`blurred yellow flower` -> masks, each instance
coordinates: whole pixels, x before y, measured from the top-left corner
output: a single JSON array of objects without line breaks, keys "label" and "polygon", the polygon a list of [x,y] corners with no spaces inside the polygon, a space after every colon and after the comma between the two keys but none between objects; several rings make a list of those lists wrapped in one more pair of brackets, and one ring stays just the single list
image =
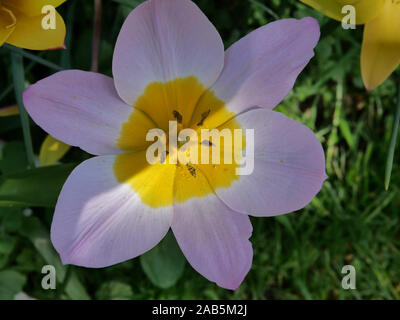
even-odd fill
[{"label": "blurred yellow flower", "polygon": [[64,42],[66,31],[65,25],[61,16],[55,11],[55,29],[47,29],[42,26],[42,22],[46,17],[47,13],[42,13],[42,8],[49,5],[55,8],[67,0],[0,0],[0,46],[4,44],[5,42],[18,47],[34,50],[43,50],[59,48],[64,46]]},{"label": "blurred yellow flower", "polygon": [[70,150],[71,146],[60,141],[56,139],[50,135],[48,135],[42,144],[39,155],[40,165],[45,166],[52,165],[58,161]]},{"label": "blurred yellow flower", "polygon": [[13,105],[11,106],[5,107],[1,107],[0,110],[0,117],[6,117],[10,116],[17,115],[19,114],[19,110],[17,105]]},{"label": "blurred yellow flower", "polygon": [[356,20],[357,24],[365,24],[361,56],[361,66],[362,76],[365,87],[369,90],[374,89],[384,82],[400,64],[400,0],[299,0],[332,18],[341,21],[346,14],[341,13],[344,5],[353,5],[356,10]]}]

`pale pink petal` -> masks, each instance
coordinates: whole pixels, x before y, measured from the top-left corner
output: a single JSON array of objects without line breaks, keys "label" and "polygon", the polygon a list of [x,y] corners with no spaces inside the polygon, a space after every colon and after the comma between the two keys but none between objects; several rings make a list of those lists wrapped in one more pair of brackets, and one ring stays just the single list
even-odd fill
[{"label": "pale pink petal", "polygon": [[[227,207],[222,201],[218,199],[213,192],[208,195],[200,198],[196,197],[181,203],[177,202],[174,205],[174,213],[171,227],[181,249],[193,268],[207,279],[216,283],[221,287],[233,290],[237,289],[249,271],[251,266],[253,253],[250,241],[248,240],[252,232],[252,228],[250,220],[248,216],[236,212]],[[198,172],[196,179],[201,179],[201,173]],[[179,185],[179,180],[175,182]]]},{"label": "pale pink petal", "polygon": [[217,79],[223,67],[224,53],[223,43],[216,29],[202,12],[191,0],[151,0],[145,2],[132,11],[124,23],[116,43],[113,61],[113,73],[117,90],[126,103],[133,105],[149,83],[169,81],[178,78],[194,76],[206,87],[210,87]]},{"label": "pale pink petal", "polygon": [[[248,175],[240,175],[238,180],[233,181],[231,186],[227,188],[215,188],[218,197],[234,210],[256,216],[272,216],[287,213],[301,209],[309,203],[320,190],[326,177],[325,170],[325,160],[323,148],[313,132],[305,126],[279,113],[265,109],[256,109],[244,113],[236,117],[236,121],[245,129],[254,129],[255,144],[254,159],[254,171]],[[251,155],[250,151],[246,150],[246,156]],[[248,149],[249,142],[245,142]]]},{"label": "pale pink petal", "polygon": [[[64,264],[71,264],[88,267],[106,267],[138,256],[154,247],[165,235],[169,229],[172,216],[172,206],[154,209],[144,204],[137,193],[128,185],[117,182],[113,170],[115,156],[98,156],[90,159],[82,163],[72,172],[64,186],[58,200],[51,228],[51,239],[54,246],[59,253]],[[155,175],[153,182],[161,183]]]},{"label": "pale pink petal", "polygon": [[270,23],[254,31],[230,47],[225,53],[225,64],[222,74],[212,89],[218,97],[227,103],[227,108],[236,113],[241,112],[252,106],[258,106],[272,109],[280,103],[291,90],[297,77],[313,56],[313,50],[319,39],[320,33],[318,23],[312,18],[304,18],[300,20],[285,19]]},{"label": "pale pink petal", "polygon": [[57,73],[40,81],[26,89],[23,94],[24,104],[29,114],[35,122],[47,132],[57,139],[73,146],[77,146],[90,153],[97,155],[122,153],[115,142],[119,137],[122,123],[127,121],[133,109],[122,101],[115,90],[113,80],[110,78],[100,74],[75,70],[70,70]]}]

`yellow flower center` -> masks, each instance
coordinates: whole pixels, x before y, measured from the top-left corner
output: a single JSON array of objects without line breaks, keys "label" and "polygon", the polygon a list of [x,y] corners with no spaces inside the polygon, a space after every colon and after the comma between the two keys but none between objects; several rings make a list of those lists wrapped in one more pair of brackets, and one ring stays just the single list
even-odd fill
[{"label": "yellow flower center", "polygon": [[[239,165],[234,161],[235,155],[240,158],[242,147],[233,146],[232,141],[223,137],[201,140],[201,129],[215,129],[229,131],[233,138],[235,129],[241,129],[240,125],[233,119],[234,115],[225,107],[225,103],[212,92],[206,90],[195,76],[184,77],[163,83],[159,82],[150,83],[134,104],[135,108],[127,122],[122,125],[120,137],[117,142],[119,147],[127,153],[117,156],[114,166],[114,172],[118,182],[129,184],[145,204],[155,208],[171,205],[175,201],[184,202],[193,197],[204,197],[212,192],[207,179],[213,181],[212,185],[218,188],[229,187],[233,181],[237,179],[236,170]],[[160,162],[150,165],[146,158],[146,149],[154,142],[146,142],[146,135],[149,130],[156,128],[162,129],[168,136],[169,130],[169,121],[177,121],[178,132],[186,128],[192,128],[198,136],[189,138],[199,150],[197,163],[185,163],[169,164],[170,151],[167,147],[166,155],[160,156]],[[201,153],[202,148],[209,151],[209,164],[202,164]],[[213,164],[213,152],[218,153],[220,160],[220,164]],[[181,150],[186,141],[177,143],[177,149]],[[232,161],[224,161],[227,154],[231,156]],[[186,152],[189,156],[191,148]]]}]

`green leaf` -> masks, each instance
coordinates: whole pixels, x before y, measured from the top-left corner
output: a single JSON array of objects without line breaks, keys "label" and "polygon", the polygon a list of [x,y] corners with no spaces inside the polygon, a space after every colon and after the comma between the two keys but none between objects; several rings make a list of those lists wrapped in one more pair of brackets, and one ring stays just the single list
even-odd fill
[{"label": "green leaf", "polygon": [[110,281],[101,285],[100,289],[96,292],[96,298],[102,300],[125,300],[132,299],[133,295],[133,292],[131,286],[125,283],[124,283],[117,281]]},{"label": "green leaf", "polygon": [[[37,253],[34,248],[27,246],[26,248],[22,249],[22,251],[17,255],[15,259],[16,265],[15,265],[18,270],[25,273],[33,272],[36,274],[43,266],[43,260],[41,256],[37,254]],[[40,285],[40,283],[37,284]]]},{"label": "green leaf", "polygon": [[25,218],[22,226],[20,232],[23,236],[27,237],[32,243],[36,249],[46,262],[48,264],[54,266],[55,270],[56,270],[57,280],[63,281],[65,274],[65,268],[62,264],[59,258],[57,253],[54,249],[50,241],[49,233],[37,217],[28,217]]},{"label": "green leaf", "polygon": [[0,165],[1,172],[5,174],[10,174],[25,170],[28,168],[28,163],[24,144],[19,141],[14,141],[6,144],[2,150],[2,159]]},{"label": "green leaf", "polygon": [[85,288],[80,281],[77,275],[74,271],[72,271],[69,279],[66,285],[65,290],[65,291],[71,299],[78,300],[90,300],[90,297]]},{"label": "green leaf", "polygon": [[400,85],[399,83],[398,92],[398,97],[396,113],[395,120],[393,126],[391,139],[386,163],[385,176],[385,190],[388,190],[389,188],[393,166],[394,156],[397,142],[397,138],[399,134],[400,112]]},{"label": "green leaf", "polygon": [[17,242],[17,238],[9,235],[5,234],[4,235],[0,234],[0,269],[6,266],[9,257],[15,247]]},{"label": "green leaf", "polygon": [[28,170],[18,173],[0,176],[0,206],[34,206],[51,207],[55,206],[60,191],[68,176],[76,165],[74,164],[65,164],[67,165],[53,166]]},{"label": "green leaf", "polygon": [[186,260],[181,251],[171,231],[170,231],[162,241],[154,248],[141,256],[140,259],[141,265],[145,273],[153,284],[163,289],[173,286],[182,275]]},{"label": "green leaf", "polygon": [[339,123],[339,128],[342,134],[348,145],[352,150],[354,146],[354,141],[352,132],[351,131],[349,123],[345,119],[341,119]]},{"label": "green leaf", "polygon": [[15,295],[21,292],[26,282],[26,276],[18,272],[11,270],[0,271],[0,300],[9,300],[13,299]]},{"label": "green leaf", "polygon": [[[21,233],[31,241],[36,249],[46,262],[49,265],[55,266],[57,283],[63,283],[66,278],[65,292],[73,299],[80,300],[86,300],[90,298],[84,287],[79,280],[75,272],[71,271],[69,277],[67,277],[66,267],[62,263],[57,252],[55,251],[51,242],[49,233],[45,227],[42,224],[38,218],[34,217],[30,217],[25,219],[23,226],[22,225]],[[58,286],[56,290],[64,290],[64,286]]]},{"label": "green leaf", "polygon": [[7,232],[15,232],[19,230],[21,226],[23,214],[23,208],[17,207],[1,207],[0,210],[0,225],[5,228],[3,229]]}]

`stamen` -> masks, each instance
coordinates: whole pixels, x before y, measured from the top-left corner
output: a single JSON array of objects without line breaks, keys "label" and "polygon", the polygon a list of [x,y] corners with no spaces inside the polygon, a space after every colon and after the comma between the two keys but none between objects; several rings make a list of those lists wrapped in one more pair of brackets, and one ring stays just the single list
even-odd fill
[{"label": "stamen", "polygon": [[201,117],[203,118],[201,120],[198,124],[197,122],[197,126],[202,126],[204,122],[209,115],[211,111],[210,109],[206,112],[202,113]]},{"label": "stamen", "polygon": [[194,178],[196,178],[196,169],[190,165],[188,164],[186,165],[189,171]]},{"label": "stamen", "polygon": [[15,26],[17,22],[17,20],[15,16],[12,11],[0,5],[0,11],[2,11],[8,14],[11,19],[11,21],[12,21],[10,25],[5,26],[6,29],[9,29]]},{"label": "stamen", "polygon": [[164,151],[161,155],[160,160],[160,164],[164,164],[166,160],[166,157],[169,153],[169,151]]},{"label": "stamen", "polygon": [[216,145],[214,144],[209,140],[204,140],[200,143],[203,145],[211,147]]},{"label": "stamen", "polygon": [[182,116],[177,110],[173,110],[173,115],[175,119],[176,119],[179,124],[182,124],[183,117]]}]

